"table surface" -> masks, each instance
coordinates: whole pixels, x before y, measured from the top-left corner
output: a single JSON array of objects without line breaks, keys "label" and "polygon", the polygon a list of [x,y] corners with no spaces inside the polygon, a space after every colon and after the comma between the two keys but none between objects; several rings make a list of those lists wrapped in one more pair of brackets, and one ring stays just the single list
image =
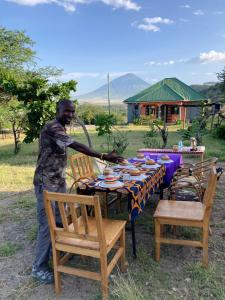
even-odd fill
[{"label": "table surface", "polygon": [[[102,179],[96,178],[89,181],[91,182],[85,182],[85,183],[81,181],[79,188],[85,190],[108,191],[115,191],[128,194],[130,199],[130,215],[131,219],[135,219],[142,211],[145,206],[146,201],[150,198],[151,194],[162,184],[165,174],[165,168],[163,165],[158,168],[154,170],[146,170],[141,173],[147,175],[147,179],[137,180],[125,181],[125,186],[118,188],[103,188],[96,185],[99,181],[102,181]],[[119,180],[122,181],[124,180]]]},{"label": "table surface", "polygon": [[192,147],[183,147],[183,149],[181,150],[175,151],[171,148],[160,149],[152,148],[143,148],[138,150],[138,152],[142,153],[143,152],[161,153],[165,153],[184,154],[203,154],[205,151],[205,146],[198,146],[197,149],[192,151],[191,148]]}]

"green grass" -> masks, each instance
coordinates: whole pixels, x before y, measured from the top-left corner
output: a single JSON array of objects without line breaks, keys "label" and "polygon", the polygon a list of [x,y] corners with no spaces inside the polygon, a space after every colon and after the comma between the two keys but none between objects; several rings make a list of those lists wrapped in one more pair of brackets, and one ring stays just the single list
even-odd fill
[{"label": "green grass", "polygon": [[[1,154],[0,159],[0,165],[1,169],[0,176],[0,200],[14,193],[27,191],[33,188],[32,180],[37,158],[38,150],[38,145],[37,141],[31,144],[22,144],[21,151],[18,155],[13,154],[13,138],[0,140],[0,150]],[[136,151],[140,148],[144,147],[143,141],[144,133],[148,130],[148,126],[136,126],[130,125],[128,126],[122,126],[118,128],[127,133],[129,144],[124,154],[125,157],[130,157],[136,155]],[[206,157],[211,156],[217,156],[221,161],[225,161],[225,142],[214,138],[210,135],[206,135],[203,140],[203,143],[206,147]],[[95,129],[91,128],[89,132],[95,149],[100,152],[107,151],[106,143],[105,137],[98,137]],[[178,126],[170,126],[169,131],[168,146],[172,146],[173,144],[177,144],[180,139],[179,133],[177,132]],[[72,134],[76,140],[82,143],[87,143],[86,139],[81,129],[78,129]],[[73,150],[69,149],[69,155],[75,152]],[[159,136],[157,139],[160,140]]]},{"label": "green grass", "polygon": [[31,242],[35,240],[36,240],[37,236],[38,229],[36,224],[32,224],[28,232],[27,236],[27,240]]},{"label": "green grass", "polygon": [[9,242],[5,242],[0,245],[0,257],[7,257],[11,256],[15,254],[17,250],[21,249],[21,246],[17,244]]}]

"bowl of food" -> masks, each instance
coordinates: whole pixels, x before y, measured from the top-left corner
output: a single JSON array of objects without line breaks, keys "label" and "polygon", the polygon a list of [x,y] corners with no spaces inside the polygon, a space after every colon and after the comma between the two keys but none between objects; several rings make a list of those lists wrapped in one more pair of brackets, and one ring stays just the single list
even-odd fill
[{"label": "bowl of food", "polygon": [[106,176],[104,182],[107,184],[113,184],[117,181],[118,177],[112,176]]},{"label": "bowl of food", "polygon": [[137,153],[137,158],[142,159],[146,158],[145,157],[143,153]]},{"label": "bowl of food", "polygon": [[161,156],[161,160],[167,161],[165,160],[170,160],[170,157],[167,155],[163,155]]},{"label": "bowl of food", "polygon": [[129,164],[128,160],[124,159],[120,164],[120,165],[124,165],[125,166]]},{"label": "bowl of food", "polygon": [[156,163],[153,159],[149,159],[146,161],[146,165],[155,165]]},{"label": "bowl of food", "polygon": [[130,175],[133,176],[139,176],[141,174],[140,170],[136,169],[133,169],[129,170]]},{"label": "bowl of food", "polygon": [[109,167],[105,167],[105,169],[103,171],[103,175],[107,176],[108,175],[112,174],[113,173],[113,169],[112,168],[108,166]]}]

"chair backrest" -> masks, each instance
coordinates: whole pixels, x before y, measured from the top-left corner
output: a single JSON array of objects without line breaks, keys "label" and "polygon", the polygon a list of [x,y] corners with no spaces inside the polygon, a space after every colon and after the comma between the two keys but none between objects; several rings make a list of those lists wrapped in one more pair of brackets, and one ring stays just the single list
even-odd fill
[{"label": "chair backrest", "polygon": [[197,179],[201,180],[205,180],[205,182],[208,182],[208,179],[211,173],[211,168],[216,165],[216,163],[218,159],[213,157],[203,161],[204,162],[196,163],[196,164],[194,168],[191,168],[192,175],[196,177]]},{"label": "chair backrest", "polygon": [[[52,240],[56,242],[57,238],[74,238],[99,243],[100,246],[106,244],[102,223],[102,218],[100,204],[98,196],[89,196],[79,195],[60,193],[56,193],[44,191],[44,195],[45,207],[50,229]],[[58,227],[56,221],[53,208],[54,205],[58,205],[63,227]],[[87,214],[87,206],[90,206],[94,208],[94,217],[90,218]],[[96,229],[93,234],[93,220]],[[71,219],[71,224],[69,221],[68,214]],[[92,222],[90,224],[91,218]]]},{"label": "chair backrest", "polygon": [[215,194],[216,190],[217,182],[217,173],[216,168],[214,165],[211,169],[211,171],[208,179],[207,186],[206,190],[204,194],[203,203],[205,205],[206,211],[207,211],[211,210],[214,199]]},{"label": "chair backrest", "polygon": [[94,170],[92,158],[84,154],[80,153],[79,154],[75,154],[71,156],[70,157],[70,163],[73,175],[73,176],[76,180],[80,178],[81,177],[92,177],[94,174]]}]

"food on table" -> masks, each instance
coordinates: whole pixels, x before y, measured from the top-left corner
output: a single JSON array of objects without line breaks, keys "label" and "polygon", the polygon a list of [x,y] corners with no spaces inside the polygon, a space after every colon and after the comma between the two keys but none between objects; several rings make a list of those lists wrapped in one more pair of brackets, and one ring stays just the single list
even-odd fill
[{"label": "food on table", "polygon": [[104,179],[105,183],[109,184],[113,184],[117,181],[118,177],[112,176],[107,176],[106,178],[105,176],[105,181]]},{"label": "food on table", "polygon": [[167,155],[162,155],[161,158],[161,160],[170,160],[170,157]]},{"label": "food on table", "polygon": [[178,151],[179,149],[178,145],[173,145],[173,151]]},{"label": "food on table", "polygon": [[142,159],[146,158],[145,157],[143,153],[137,153],[137,158]]},{"label": "food on table", "polygon": [[153,165],[157,163],[153,160],[153,159],[149,159],[146,161],[146,165]]},{"label": "food on table", "polygon": [[136,169],[133,169],[129,170],[130,175],[133,176],[139,176],[141,174],[140,170]]},{"label": "food on table", "polygon": [[128,160],[125,159],[119,164],[124,165],[128,165],[129,164]]},{"label": "food on table", "polygon": [[105,167],[105,169],[103,171],[103,175],[106,175],[104,176],[109,175],[113,173],[113,169],[110,167],[109,166]]}]

